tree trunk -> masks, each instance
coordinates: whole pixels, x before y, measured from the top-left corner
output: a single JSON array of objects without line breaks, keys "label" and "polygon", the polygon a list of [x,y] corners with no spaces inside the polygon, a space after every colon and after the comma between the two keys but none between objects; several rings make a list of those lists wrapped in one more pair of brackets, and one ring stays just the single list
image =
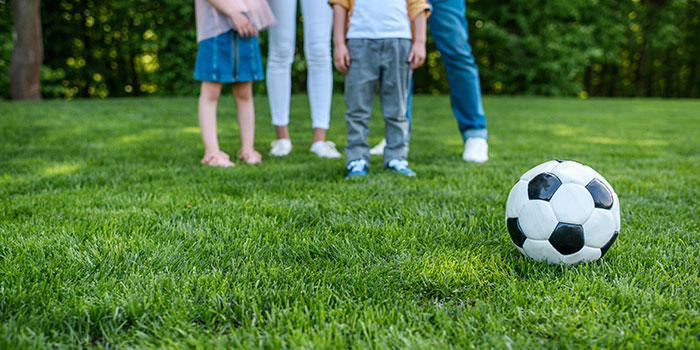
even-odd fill
[{"label": "tree trunk", "polygon": [[37,100],[41,99],[39,74],[43,59],[43,48],[40,15],[40,0],[12,0],[13,20],[13,49],[9,74],[11,96],[13,100]]}]

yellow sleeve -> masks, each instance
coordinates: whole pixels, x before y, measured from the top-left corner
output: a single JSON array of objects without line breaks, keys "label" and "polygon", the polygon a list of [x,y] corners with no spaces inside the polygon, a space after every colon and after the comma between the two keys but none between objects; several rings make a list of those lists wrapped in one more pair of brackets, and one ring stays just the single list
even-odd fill
[{"label": "yellow sleeve", "polygon": [[[408,14],[411,21],[412,21],[421,13],[425,12],[426,18],[430,16],[430,6],[426,0],[406,0],[407,4]],[[333,1],[335,0],[330,0]]]},{"label": "yellow sleeve", "polygon": [[[350,0],[329,0],[328,2],[331,7],[336,4],[341,6],[347,10],[349,12],[350,12],[352,5],[352,1]],[[286,1],[290,1],[288,0],[283,0]]]}]

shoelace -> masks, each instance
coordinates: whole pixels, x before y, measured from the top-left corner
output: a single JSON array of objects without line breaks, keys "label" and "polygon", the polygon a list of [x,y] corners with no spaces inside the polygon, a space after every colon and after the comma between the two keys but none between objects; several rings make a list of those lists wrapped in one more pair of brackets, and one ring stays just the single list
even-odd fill
[{"label": "shoelace", "polygon": [[347,169],[352,172],[358,172],[363,170],[366,164],[366,162],[363,158],[359,160],[355,160],[350,162],[348,165]]},{"label": "shoelace", "polygon": [[407,160],[403,160],[393,159],[395,160],[391,160],[388,164],[389,167],[394,169],[398,171],[405,169],[408,167],[408,162]]}]

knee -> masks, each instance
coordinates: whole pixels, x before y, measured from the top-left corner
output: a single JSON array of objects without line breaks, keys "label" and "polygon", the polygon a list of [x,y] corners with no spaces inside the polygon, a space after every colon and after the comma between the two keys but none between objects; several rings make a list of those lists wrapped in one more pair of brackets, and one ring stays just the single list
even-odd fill
[{"label": "knee", "polygon": [[332,64],[332,60],[330,56],[331,55],[323,56],[319,56],[321,55],[317,56],[307,56],[306,58],[307,62],[307,66],[310,68],[326,68],[330,69],[330,65]]},{"label": "knee", "polygon": [[453,63],[461,65],[474,65],[475,61],[472,51],[471,47],[465,38],[465,41],[459,40],[444,43],[440,49],[441,59],[446,63]]},{"label": "knee", "polygon": [[320,43],[315,43],[305,48],[305,56],[307,63],[307,65],[311,66],[318,65],[327,65],[332,62],[330,50],[330,46]]},{"label": "knee", "polygon": [[270,47],[268,58],[268,64],[272,65],[283,66],[287,66],[292,64],[294,59],[294,47],[286,44],[280,45],[275,45],[275,47]]},{"label": "knee", "polygon": [[469,71],[477,71],[478,69],[474,56],[469,53],[458,53],[451,55],[442,55],[442,60],[445,66],[448,71],[456,69],[460,70]]},{"label": "knee", "polygon": [[356,122],[364,122],[368,120],[371,116],[371,111],[361,107],[350,107],[346,112],[345,116],[346,120]]},{"label": "knee", "polygon": [[203,84],[200,93],[200,99],[210,102],[214,102],[218,101],[220,94],[221,86],[216,84]]},{"label": "knee", "polygon": [[252,100],[253,95],[252,88],[252,84],[248,83],[243,83],[239,84],[234,84],[233,89],[233,93],[236,100],[237,101],[248,101]]}]

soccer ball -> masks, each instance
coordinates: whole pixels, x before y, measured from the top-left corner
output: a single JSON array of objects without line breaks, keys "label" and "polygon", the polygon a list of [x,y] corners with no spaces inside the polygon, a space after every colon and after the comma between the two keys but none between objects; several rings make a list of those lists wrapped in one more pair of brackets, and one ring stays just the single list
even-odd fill
[{"label": "soccer ball", "polygon": [[605,254],[616,239],[620,230],[620,221],[619,200],[611,185],[595,170],[578,162],[554,160],[543,163],[527,171],[511,189],[506,203],[506,225],[512,241],[520,252],[533,259],[558,264],[570,264],[599,259]]}]

